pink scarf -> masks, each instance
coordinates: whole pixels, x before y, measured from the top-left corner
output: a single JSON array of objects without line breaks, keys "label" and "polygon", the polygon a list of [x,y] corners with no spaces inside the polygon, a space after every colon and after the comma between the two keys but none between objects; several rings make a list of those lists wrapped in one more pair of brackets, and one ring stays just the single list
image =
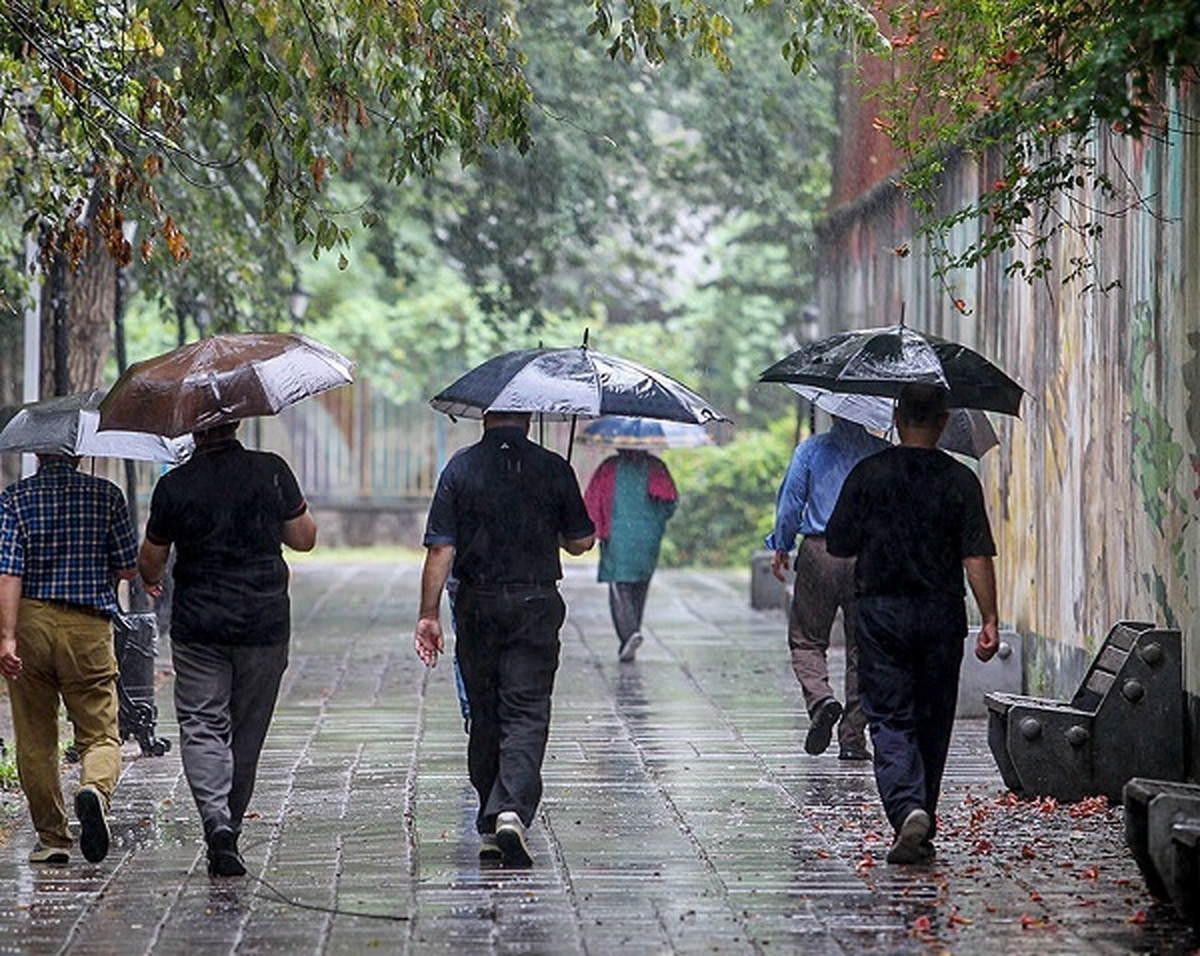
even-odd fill
[{"label": "pink scarf", "polygon": [[[616,486],[617,467],[621,454],[608,457],[594,472],[584,497],[585,506],[596,528],[596,535],[601,540],[608,540],[611,532],[612,509]],[[653,455],[645,455],[648,465],[647,493],[653,499],[663,501],[675,501],[678,497],[678,491],[664,463]]]}]

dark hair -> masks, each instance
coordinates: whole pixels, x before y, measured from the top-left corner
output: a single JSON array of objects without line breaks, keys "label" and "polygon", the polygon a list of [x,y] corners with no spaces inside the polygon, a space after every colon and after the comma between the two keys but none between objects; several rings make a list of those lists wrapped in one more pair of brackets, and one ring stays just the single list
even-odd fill
[{"label": "dark hair", "polygon": [[193,432],[193,437],[196,442],[200,443],[220,441],[234,436],[241,421],[232,421],[197,430]]},{"label": "dark hair", "polygon": [[908,384],[901,389],[896,415],[897,422],[914,426],[931,426],[940,424],[947,414],[947,403],[948,391],[942,387],[926,384]]}]

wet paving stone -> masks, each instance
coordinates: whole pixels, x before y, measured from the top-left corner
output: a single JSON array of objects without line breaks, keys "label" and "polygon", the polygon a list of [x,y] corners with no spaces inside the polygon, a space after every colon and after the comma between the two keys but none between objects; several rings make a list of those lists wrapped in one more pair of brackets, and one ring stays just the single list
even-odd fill
[{"label": "wet paving stone", "polygon": [[[114,846],[106,862],[54,870],[25,862],[35,837],[26,822],[0,851],[0,879],[11,891],[0,911],[0,953],[295,954],[765,954],[1197,954],[1200,940],[1148,894],[1124,845],[1120,808],[1009,800],[988,751],[984,721],[959,721],[945,783],[936,861],[926,867],[890,867],[883,861],[890,841],[869,766],[802,753],[808,722],[787,658],[783,612],[750,610],[748,574],[663,570],[651,586],[643,645],[634,664],[618,664],[604,588],[594,582],[594,564],[570,562],[564,588],[568,606],[541,813],[529,836],[536,863],[529,871],[509,871],[478,861],[474,795],[466,779],[465,743],[450,661],[428,672],[410,650],[420,574],[418,565],[299,563],[293,574],[294,646],[242,842],[251,876],[236,880],[209,879],[197,820],[176,753],[144,759],[130,746],[112,817]],[[160,695],[160,735],[176,739],[168,681]]]}]

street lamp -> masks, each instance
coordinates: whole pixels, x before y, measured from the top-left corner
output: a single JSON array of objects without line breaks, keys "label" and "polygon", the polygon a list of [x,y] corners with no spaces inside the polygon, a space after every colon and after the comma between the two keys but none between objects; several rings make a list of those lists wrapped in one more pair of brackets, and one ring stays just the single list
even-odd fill
[{"label": "street lamp", "polygon": [[293,325],[299,324],[304,317],[312,297],[310,293],[301,286],[298,274],[293,276],[293,282],[288,294],[288,308],[293,321]]}]

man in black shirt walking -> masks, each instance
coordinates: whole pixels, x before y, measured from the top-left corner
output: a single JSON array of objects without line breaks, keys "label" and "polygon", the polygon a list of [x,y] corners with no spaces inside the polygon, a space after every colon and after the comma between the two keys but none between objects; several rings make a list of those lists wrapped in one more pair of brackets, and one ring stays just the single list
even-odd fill
[{"label": "man in black shirt walking", "polygon": [[963,582],[963,569],[984,621],[974,651],[981,660],[991,659],[999,645],[993,542],[979,481],[969,469],[935,447],[947,420],[946,391],[933,386],[909,385],[903,390],[894,416],[902,444],[861,461],[849,474],[826,530],[829,554],[857,558],[855,571],[862,707],[870,722],[877,787],[897,838],[887,856],[889,863],[917,863],[932,859],[938,797],[950,741],[967,622]]},{"label": "man in black shirt walking", "polygon": [[531,417],[527,413],[487,412],[482,440],[456,454],[441,473],[427,519],[420,608],[414,642],[418,656],[432,667],[445,647],[440,620],[440,596],[451,569],[458,582],[455,604],[456,651],[470,707],[468,773],[481,803],[475,822],[481,837],[480,860],[502,860],[506,866],[530,866],[532,861],[525,834],[534,817],[542,792],[541,768],[548,737],[552,689],[559,659],[559,633],[566,611],[556,583],[562,576],[559,547],[571,554],[584,554],[594,544],[594,526],[585,508],[574,472],[564,459],[526,439]]}]

